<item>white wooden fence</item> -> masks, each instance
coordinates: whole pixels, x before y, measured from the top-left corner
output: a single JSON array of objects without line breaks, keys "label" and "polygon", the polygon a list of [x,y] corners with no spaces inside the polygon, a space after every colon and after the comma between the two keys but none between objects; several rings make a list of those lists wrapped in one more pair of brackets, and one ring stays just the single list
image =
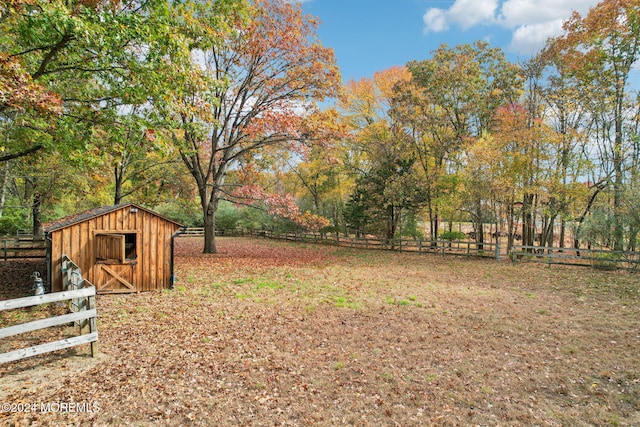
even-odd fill
[{"label": "white wooden fence", "polygon": [[71,313],[28,322],[0,329],[0,339],[6,338],[25,333],[74,322],[80,327],[80,334],[77,336],[20,349],[0,354],[0,364],[84,344],[90,344],[92,358],[97,354],[97,342],[98,338],[97,325],[97,313],[95,300],[96,290],[94,286],[82,278],[80,270],[68,257],[63,256],[63,281],[66,291],[30,297],[0,301],[0,311],[16,309],[69,300]]}]

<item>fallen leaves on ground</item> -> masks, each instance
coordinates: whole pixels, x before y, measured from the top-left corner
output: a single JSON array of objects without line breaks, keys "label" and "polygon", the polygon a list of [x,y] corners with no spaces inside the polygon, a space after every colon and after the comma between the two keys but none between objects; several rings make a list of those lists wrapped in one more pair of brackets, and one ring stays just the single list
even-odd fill
[{"label": "fallen leaves on ground", "polygon": [[0,413],[0,423],[51,425],[348,425],[640,425],[640,376],[638,372],[640,329],[637,275],[465,259],[370,251],[237,238],[219,238],[220,255],[201,255],[201,239],[180,238],[176,250],[176,289],[169,291],[98,297],[100,348],[103,357],[95,362],[80,347],[67,360],[86,360],[85,369],[60,367],[61,355],[44,355],[0,367],[2,377],[47,374],[35,387],[3,389],[0,402],[97,402],[98,411],[65,413]]}]

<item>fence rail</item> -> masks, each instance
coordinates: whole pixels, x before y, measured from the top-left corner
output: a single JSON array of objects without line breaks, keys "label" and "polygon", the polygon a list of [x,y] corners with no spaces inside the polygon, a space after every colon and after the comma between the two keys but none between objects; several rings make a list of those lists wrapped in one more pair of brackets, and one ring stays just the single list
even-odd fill
[{"label": "fence rail", "polygon": [[640,252],[579,248],[565,248],[516,245],[512,249],[509,255],[513,262],[540,262],[550,264],[554,264],[578,266],[585,266],[603,270],[608,270],[621,269],[633,271],[637,271],[640,263]]},{"label": "fence rail", "polygon": [[0,301],[0,311],[29,307],[49,303],[82,298],[88,300],[87,308],[77,312],[29,322],[0,329],[0,338],[4,338],[50,327],[62,325],[69,322],[86,321],[89,326],[89,332],[84,335],[81,328],[80,335],[68,338],[16,350],[0,354],[0,363],[6,363],[49,352],[89,343],[91,347],[91,355],[96,356],[98,335],[96,326],[95,287],[90,286],[85,288],[36,296]]},{"label": "fence rail", "polygon": [[394,239],[387,241],[376,238],[361,238],[315,233],[276,233],[268,231],[251,231],[252,236],[283,240],[321,243],[344,247],[379,250],[392,250],[404,252],[410,252],[422,254],[431,253],[445,255],[452,255],[472,257],[499,258],[499,244],[489,242],[481,243],[473,241],[457,241],[439,240],[435,241]]},{"label": "fence rail", "polygon": [[[235,229],[231,230],[216,230],[216,236],[248,236],[281,240],[325,244],[342,247],[376,250],[389,250],[418,253],[432,253],[444,255],[450,255],[491,258],[498,259],[500,252],[500,245],[493,242],[480,243],[473,241],[453,241],[441,240],[435,241],[394,239],[389,241],[372,237],[360,238],[324,233],[311,233],[297,232],[283,233],[267,230],[243,229]],[[204,234],[204,228],[186,228],[181,236],[200,236]]]},{"label": "fence rail", "polygon": [[[234,229],[216,229],[215,232],[216,236],[244,236],[250,233],[250,229],[236,228]],[[193,236],[204,236],[204,227],[189,227],[182,230],[181,236],[186,236],[184,237]]]},{"label": "fence rail", "polygon": [[46,257],[46,244],[45,240],[34,239],[33,236],[12,236],[8,237],[0,238],[0,259],[6,261],[10,259],[44,258]]},{"label": "fence rail", "polygon": [[[591,267],[604,270],[622,269],[632,271],[640,271],[640,252],[603,250],[583,248],[567,248],[515,245],[511,247],[508,254],[501,253],[501,244],[494,242],[458,241],[439,240],[434,242],[422,240],[404,240],[396,239],[386,242],[377,238],[357,238],[325,233],[307,233],[299,232],[283,233],[267,230],[243,229],[239,228],[231,230],[216,230],[216,235],[231,236],[248,236],[302,242],[318,243],[344,247],[367,249],[390,250],[419,253],[431,253],[472,257],[479,257],[499,259],[507,256],[514,262],[540,262],[550,264],[555,264]],[[182,236],[200,236],[204,234],[204,228],[187,228]]]}]

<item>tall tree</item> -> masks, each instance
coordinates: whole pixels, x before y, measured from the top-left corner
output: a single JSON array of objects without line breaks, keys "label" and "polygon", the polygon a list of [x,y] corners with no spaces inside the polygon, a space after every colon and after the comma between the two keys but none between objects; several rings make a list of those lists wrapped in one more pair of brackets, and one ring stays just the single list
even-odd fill
[{"label": "tall tree", "polygon": [[598,135],[599,139],[607,144],[602,146],[604,156],[610,167],[613,192],[613,245],[615,249],[624,249],[624,224],[622,217],[627,150],[630,142],[630,136],[626,131],[629,118],[627,106],[629,77],[632,68],[640,56],[640,3],[636,0],[604,0],[583,17],[576,13],[564,25],[565,34],[553,41],[551,48],[563,56],[575,75],[581,83],[591,88],[593,92],[592,100],[597,104],[592,107],[593,117],[600,131]]},{"label": "tall tree", "polygon": [[410,74],[406,67],[393,67],[374,74],[373,78],[365,78],[347,83],[343,92],[339,105],[350,131],[350,136],[344,139],[344,164],[356,181],[356,186],[345,208],[344,216],[348,226],[358,233],[366,231],[380,235],[383,239],[390,240],[395,237],[403,211],[415,213],[423,204],[421,183],[417,180],[414,157],[408,148],[405,134],[401,132],[395,117],[391,113],[392,104],[396,85],[410,80]]},{"label": "tall tree", "polygon": [[[289,170],[295,177],[294,182],[301,184],[301,198],[303,202],[310,199],[310,204],[314,213],[331,219],[335,230],[340,228],[340,215],[347,186],[353,182],[345,171],[341,141],[347,134],[347,128],[341,121],[338,111],[333,108],[329,108],[317,115],[317,131],[312,132],[317,136],[308,142],[302,155],[284,156]],[[321,129],[325,130],[321,132],[317,132]]]},{"label": "tall tree", "polygon": [[129,162],[133,150],[138,161],[147,151],[148,139],[134,149],[128,136],[141,134],[148,125],[131,113],[128,127],[131,133],[121,132],[126,113],[148,105],[149,100],[167,92],[168,80],[164,79],[168,57],[186,59],[192,55],[190,43],[195,39],[207,37],[211,40],[226,32],[239,13],[235,7],[244,3],[240,0],[218,0],[205,5],[213,19],[205,25],[193,18],[205,7],[200,1],[172,2],[168,0],[147,0],[125,3],[115,0],[82,1],[0,0],[0,126],[7,140],[0,155],[0,161],[44,151],[47,156],[62,155],[61,161],[68,167],[82,169],[102,155],[91,146],[98,141],[95,130],[119,138],[111,141],[111,152],[121,151],[120,161],[113,176],[117,190],[126,174],[120,166]]},{"label": "tall tree", "polygon": [[382,154],[378,157],[371,169],[357,179],[356,186],[346,205],[344,214],[347,225],[358,233],[371,233],[380,236],[382,240],[392,245],[400,226],[403,214],[416,214],[424,204],[424,194],[420,180],[414,169],[415,160],[390,146],[379,145],[381,149],[393,151]]},{"label": "tall tree", "polygon": [[[59,151],[64,148],[63,142],[73,141],[82,147],[88,120],[92,120],[94,111],[104,102],[115,97],[124,97],[124,88],[132,84],[140,53],[147,38],[150,2],[130,4],[74,1],[69,2],[32,0],[23,2],[2,1],[3,18],[0,22],[0,110],[1,124],[5,131],[12,131],[11,143],[6,149],[15,155],[28,154],[53,145]],[[25,129],[39,135],[25,139]],[[121,91],[106,90],[110,87]]]},{"label": "tall tree", "polygon": [[559,246],[564,247],[567,234],[567,222],[575,220],[578,215],[574,208],[577,201],[584,197],[585,186],[580,183],[580,178],[586,176],[592,168],[587,155],[589,118],[587,104],[584,98],[589,96],[588,92],[572,74],[562,58],[557,56],[553,50],[545,49],[529,61],[529,66],[536,78],[542,78],[543,82],[535,88],[540,94],[543,111],[539,114],[554,130],[560,139],[555,155],[556,199],[550,202],[550,213],[545,240],[548,246],[552,246],[554,214],[560,216],[560,225]]},{"label": "tall tree", "polygon": [[[507,61],[502,50],[491,48],[486,42],[477,42],[472,45],[460,45],[453,48],[443,45],[436,51],[431,59],[410,62],[408,67],[412,75],[412,83],[398,92],[398,101],[395,111],[413,142],[414,149],[429,185],[428,202],[430,213],[432,240],[436,238],[440,220],[439,196],[442,191],[447,190],[443,185],[447,180],[442,179],[456,167],[457,157],[465,147],[491,129],[495,111],[500,107],[516,100],[523,89],[519,67]],[[481,200],[477,200],[471,205],[480,239],[483,235],[484,218]]]},{"label": "tall tree", "polygon": [[338,87],[339,73],[334,62],[333,51],[322,46],[316,38],[316,19],[303,13],[300,4],[279,0],[256,0],[250,12],[250,20],[245,23],[239,22],[236,31],[219,43],[193,44],[192,48],[200,50],[203,68],[191,71],[199,81],[184,86],[182,91],[174,94],[172,110],[177,129],[172,135],[184,162],[196,182],[204,219],[205,230],[204,253],[215,253],[215,218],[219,201],[224,197],[234,195],[224,183],[229,171],[252,153],[270,145],[287,144],[294,146],[309,137],[304,131],[304,110],[310,107],[311,101],[335,94]]}]

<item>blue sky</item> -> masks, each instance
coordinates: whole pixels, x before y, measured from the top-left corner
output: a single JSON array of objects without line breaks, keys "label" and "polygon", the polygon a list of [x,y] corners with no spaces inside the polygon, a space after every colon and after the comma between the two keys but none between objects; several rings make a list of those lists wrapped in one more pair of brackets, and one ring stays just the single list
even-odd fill
[{"label": "blue sky", "polygon": [[450,46],[482,40],[488,41],[492,46],[502,48],[510,60],[526,59],[543,45],[546,39],[561,32],[562,21],[570,17],[573,9],[585,15],[589,9],[597,4],[597,0],[303,0],[303,7],[306,12],[319,18],[321,22],[318,32],[322,45],[333,48],[345,82],[349,80],[372,76],[374,72],[396,65],[403,65],[412,60],[428,59],[434,50],[444,43]]}]

